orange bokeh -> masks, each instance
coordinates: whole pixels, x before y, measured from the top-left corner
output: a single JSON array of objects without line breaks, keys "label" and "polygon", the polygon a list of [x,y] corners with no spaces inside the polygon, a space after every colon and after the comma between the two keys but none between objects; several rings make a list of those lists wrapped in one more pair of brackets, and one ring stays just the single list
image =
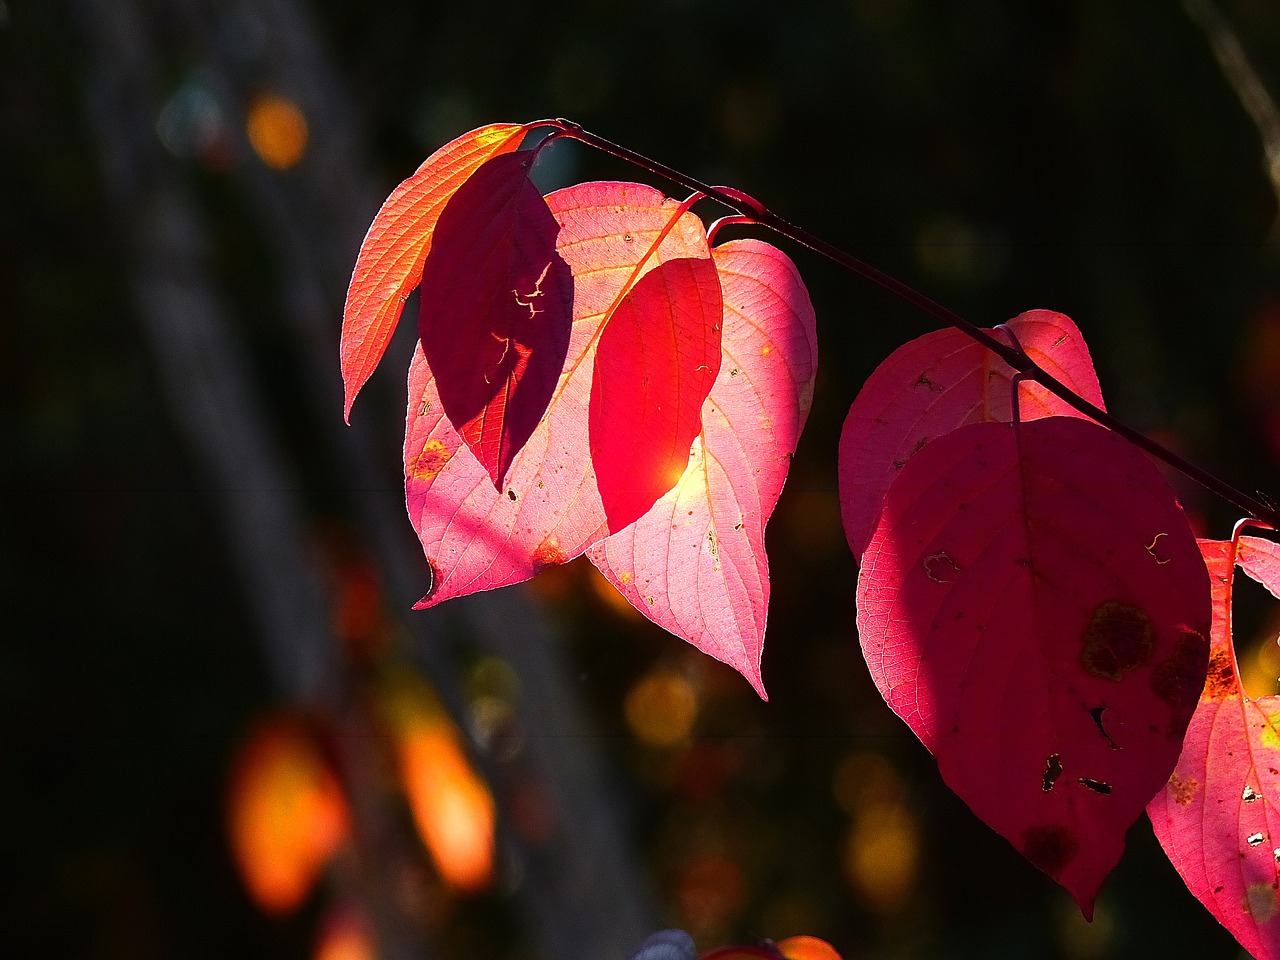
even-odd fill
[{"label": "orange bokeh", "polygon": [[341,909],[330,914],[322,925],[316,944],[313,960],[377,960],[377,951],[367,925],[360,915],[349,909]]},{"label": "orange bokeh", "polygon": [[286,170],[294,166],[305,153],[308,140],[308,128],[304,115],[294,102],[278,95],[268,94],[257,97],[250,106],[246,120],[246,131],[253,150],[266,165],[278,170]]},{"label": "orange bokeh", "polygon": [[275,717],[259,725],[235,756],[231,768],[227,804],[228,830],[233,856],[252,899],[268,913],[283,914],[297,908],[308,895],[329,857],[345,842],[349,831],[349,813],[342,789],[311,734],[297,717]]},{"label": "orange bokeh", "polygon": [[843,960],[829,943],[816,937],[800,935],[784,939],[777,944],[778,949],[787,960]]},{"label": "orange bokeh", "polygon": [[451,725],[442,719],[421,719],[406,725],[399,738],[400,771],[403,785],[417,829],[442,878],[450,886],[463,892],[475,892],[487,886],[493,876],[495,808],[493,798],[485,784],[473,770]]}]

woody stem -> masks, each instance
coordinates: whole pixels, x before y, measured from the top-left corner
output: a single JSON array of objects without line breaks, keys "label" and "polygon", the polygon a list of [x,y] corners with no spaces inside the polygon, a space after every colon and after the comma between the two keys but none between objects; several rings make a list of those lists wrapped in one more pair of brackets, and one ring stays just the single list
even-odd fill
[{"label": "woody stem", "polygon": [[1023,352],[1007,344],[911,286],[783,218],[738,191],[722,190],[588,131],[572,121],[557,118],[538,124],[556,128],[558,136],[574,139],[716,201],[744,217],[818,253],[945,324],[954,327],[999,356],[1005,363],[1093,420],[1116,433],[1252,517],[1280,528],[1280,509],[1247,494],[1213,474],[1177,454],[1083,398],[1042,368]]}]

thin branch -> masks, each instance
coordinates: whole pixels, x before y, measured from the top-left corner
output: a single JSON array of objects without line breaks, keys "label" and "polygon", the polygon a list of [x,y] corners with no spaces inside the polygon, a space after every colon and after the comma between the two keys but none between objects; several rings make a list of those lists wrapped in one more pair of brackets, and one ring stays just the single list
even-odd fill
[{"label": "thin branch", "polygon": [[916,289],[768,210],[764,205],[738,191],[713,186],[596,135],[567,119],[541,121],[570,137],[689,189],[702,193],[748,219],[817,252],[850,271],[870,281],[905,302],[966,334],[994,353],[1029,380],[1034,381],[1078,411],[1121,436],[1151,456],[1163,462],[1252,517],[1280,526],[1280,510],[1258,498],[1245,494],[1221,478],[1178,455],[1131,426],[1084,399],[1021,352]]},{"label": "thin branch", "polygon": [[1272,231],[1273,237],[1280,235],[1280,111],[1254,68],[1230,23],[1211,0],[1183,0],[1183,7],[1187,14],[1204,32],[1225,78],[1251,119],[1261,138],[1266,160],[1266,169],[1277,202],[1278,212]]}]

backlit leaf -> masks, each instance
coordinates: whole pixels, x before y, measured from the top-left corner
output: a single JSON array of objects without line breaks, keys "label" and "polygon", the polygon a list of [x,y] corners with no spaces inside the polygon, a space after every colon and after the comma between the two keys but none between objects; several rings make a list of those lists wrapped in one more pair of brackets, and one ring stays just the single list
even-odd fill
[{"label": "backlit leaf", "polygon": [[[887,488],[906,462],[928,442],[968,423],[1012,421],[1011,382],[1016,372],[999,357],[957,329],[935,330],[896,349],[868,378],[851,407],[841,434],[838,461],[842,519],[851,550],[860,558],[870,538]],[[1028,355],[1042,368],[1096,406],[1103,407],[1100,389],[1087,346],[1074,323],[1062,314],[1042,309],[1021,313],[1007,323]],[[1023,422],[1055,415],[1082,416],[1064,402],[1035,383],[1024,383],[1019,390],[1019,413]],[[999,339],[1002,332],[988,330]]]},{"label": "backlit leaf", "polygon": [[419,331],[424,354],[433,371],[445,414],[499,489],[511,462],[541,420],[558,380],[567,350],[572,319],[572,278],[568,264],[556,253],[557,222],[528,175],[535,153],[527,151],[498,155],[484,164],[460,187],[441,214],[421,279]]},{"label": "backlit leaf", "polygon": [[552,193],[545,199],[561,227],[556,247],[574,273],[574,320],[565,364],[545,416],[512,463],[503,492],[496,491],[489,474],[462,441],[444,414],[432,372],[419,349],[411,366],[404,456],[408,510],[433,572],[431,588],[419,605],[424,608],[449,598],[526,580],[547,566],[572,559],[609,532],[592,467],[588,439],[588,410],[596,345],[602,322],[632,285],[656,265],[672,259],[710,256],[702,223],[692,214],[677,215],[679,206],[648,186],[623,183],[588,183]]},{"label": "backlit leaf", "polygon": [[[1231,603],[1234,562],[1231,542],[1201,541],[1201,546],[1212,577],[1214,607],[1210,667],[1201,699],[1188,728],[1181,757],[1166,786],[1149,804],[1148,812],[1157,838],[1189,889],[1256,960],[1278,960],[1280,954],[1280,697],[1247,698],[1241,686],[1231,636]],[[1280,547],[1268,540],[1241,538],[1237,562],[1245,571],[1280,596]]]},{"label": "backlit leaf", "polygon": [[701,409],[720,367],[721,290],[716,268],[708,257],[670,260],[650,271],[632,287],[609,318],[597,345],[589,409],[589,440],[593,466],[610,531],[619,530],[636,520],[679,480],[689,459],[691,443],[701,430]]},{"label": "backlit leaf", "polygon": [[778,949],[786,960],[843,960],[830,944],[820,938],[803,935],[785,938],[777,944]]},{"label": "backlit leaf", "polygon": [[738,240],[716,248],[712,254],[720,276],[724,300],[723,357],[718,376],[702,409],[702,426],[678,483],[636,522],[589,549],[588,557],[635,607],[659,625],[740,671],[763,697],[760,662],[769,595],[768,563],[763,532],[778,498],[811,401],[816,363],[815,317],[802,281],[790,260],[778,249],[757,240]]},{"label": "backlit leaf", "polygon": [[858,627],[866,660],[881,694],[937,758],[943,779],[979,816],[1073,895],[1088,918],[1098,889],[1123,852],[1125,832],[1172,771],[1203,680],[1211,608],[1205,564],[1174,495],[1151,462],[1123,439],[1087,421],[1055,416],[1025,424],[970,424],[931,442],[911,459],[891,486],[865,556],[857,591]]},{"label": "backlit leaf", "polygon": [[348,419],[354,399],[381,359],[395,329],[407,296],[418,285],[439,214],[452,195],[480,165],[493,156],[517,149],[527,129],[524,125],[493,124],[468,132],[438,150],[392,192],[375,217],[362,244],[347,293],[341,337],[341,367],[345,390],[344,416]]}]

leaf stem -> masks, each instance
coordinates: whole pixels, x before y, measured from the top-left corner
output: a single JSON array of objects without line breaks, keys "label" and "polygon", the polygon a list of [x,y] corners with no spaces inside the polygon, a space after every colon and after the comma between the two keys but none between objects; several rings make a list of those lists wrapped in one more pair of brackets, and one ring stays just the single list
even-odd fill
[{"label": "leaf stem", "polygon": [[764,205],[736,189],[716,187],[588,131],[572,121],[557,118],[533,124],[555,127],[561,136],[572,138],[692,191],[699,192],[746,218],[818,253],[842,267],[875,284],[897,298],[961,332],[987,348],[1028,379],[1034,381],[1078,411],[1128,440],[1151,456],[1173,468],[1247,514],[1280,528],[1280,509],[1246,493],[1177,454],[1073,392],[1018,349],[1004,343],[981,328],[911,286],[768,210]]}]

